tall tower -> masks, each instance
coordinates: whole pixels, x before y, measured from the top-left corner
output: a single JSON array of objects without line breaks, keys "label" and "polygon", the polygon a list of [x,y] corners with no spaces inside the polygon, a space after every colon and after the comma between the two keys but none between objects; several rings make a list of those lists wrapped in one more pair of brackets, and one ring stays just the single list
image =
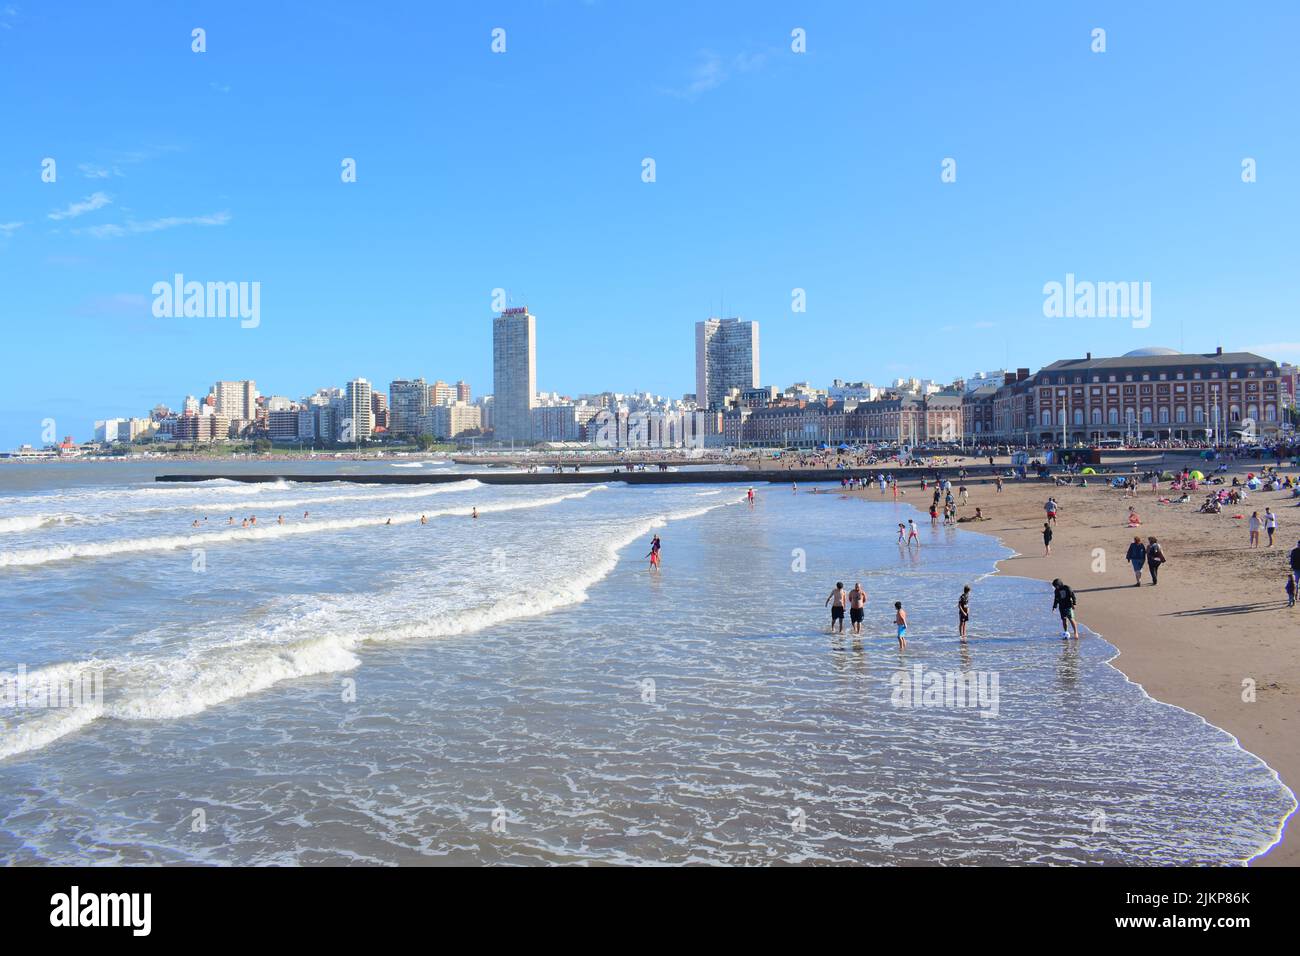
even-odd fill
[{"label": "tall tower", "polygon": [[360,378],[347,383],[344,403],[345,409],[339,427],[340,440],[344,442],[358,442],[370,440],[373,432],[374,424],[371,384],[366,379]]},{"label": "tall tower", "polygon": [[735,318],[710,318],[696,323],[696,402],[701,409],[712,410],[722,407],[724,397],[730,388],[749,389],[758,387],[760,378],[759,363],[759,323]]},{"label": "tall tower", "polygon": [[504,309],[493,321],[494,423],[494,438],[499,441],[518,441],[527,442],[531,440],[531,411],[536,403],[536,333],[535,318],[526,307]]}]

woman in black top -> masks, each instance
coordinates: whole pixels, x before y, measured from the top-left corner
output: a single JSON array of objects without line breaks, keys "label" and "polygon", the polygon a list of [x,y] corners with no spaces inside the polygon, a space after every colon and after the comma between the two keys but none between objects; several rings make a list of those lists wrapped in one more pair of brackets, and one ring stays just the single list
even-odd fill
[{"label": "woman in black top", "polygon": [[1045,523],[1042,532],[1045,550],[1045,556],[1051,556],[1050,546],[1053,535],[1052,529],[1049,523]]},{"label": "woman in black top", "polygon": [[1151,577],[1151,585],[1158,585],[1158,568],[1167,560],[1156,538],[1153,536],[1148,538],[1147,555],[1147,564]]}]

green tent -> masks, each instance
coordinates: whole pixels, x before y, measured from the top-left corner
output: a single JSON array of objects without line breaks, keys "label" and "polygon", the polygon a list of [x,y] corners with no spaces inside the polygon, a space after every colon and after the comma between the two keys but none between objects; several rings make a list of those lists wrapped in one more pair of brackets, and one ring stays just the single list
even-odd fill
[{"label": "green tent", "polygon": [[1094,475],[1098,473],[1093,468],[1089,467],[1085,467],[1079,472],[1083,475]]},{"label": "green tent", "polygon": [[1190,478],[1197,480],[1204,480],[1204,474],[1198,470],[1194,470],[1190,472]]}]

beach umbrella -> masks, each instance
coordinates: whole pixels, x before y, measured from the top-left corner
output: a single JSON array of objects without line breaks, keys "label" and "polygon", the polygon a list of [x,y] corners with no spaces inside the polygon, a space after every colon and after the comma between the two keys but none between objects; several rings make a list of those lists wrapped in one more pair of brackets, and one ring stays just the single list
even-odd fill
[{"label": "beach umbrella", "polygon": [[1190,472],[1190,478],[1197,480],[1203,480],[1204,476],[1202,472],[1198,470],[1194,470]]}]

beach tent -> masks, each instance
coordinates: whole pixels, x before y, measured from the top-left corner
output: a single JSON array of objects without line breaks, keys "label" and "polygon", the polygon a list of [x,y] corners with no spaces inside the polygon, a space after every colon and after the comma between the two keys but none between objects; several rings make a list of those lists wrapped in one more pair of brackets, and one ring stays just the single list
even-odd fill
[{"label": "beach tent", "polygon": [[1160,479],[1163,480],[1176,480],[1176,476],[1170,471],[1166,470],[1161,474]]},{"label": "beach tent", "polygon": [[842,443],[838,446],[838,450],[842,452],[850,450],[847,444]]},{"label": "beach tent", "polygon": [[1194,470],[1190,472],[1190,478],[1197,480],[1204,480],[1204,476],[1202,472],[1198,470]]},{"label": "beach tent", "polygon": [[1082,469],[1080,473],[1083,475],[1094,475],[1098,473],[1092,467],[1087,467]]}]

